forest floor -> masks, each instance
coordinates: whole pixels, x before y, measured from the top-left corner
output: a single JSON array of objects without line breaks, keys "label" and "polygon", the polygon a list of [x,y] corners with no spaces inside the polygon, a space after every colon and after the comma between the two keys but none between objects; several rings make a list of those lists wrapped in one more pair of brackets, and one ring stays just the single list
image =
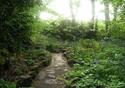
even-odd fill
[{"label": "forest floor", "polygon": [[71,70],[71,69],[68,64],[66,59],[65,58],[62,53],[57,53],[52,55],[52,60],[50,66],[47,67],[40,72],[36,78],[33,83],[33,86],[36,88],[65,88],[65,87],[64,83],[65,85],[63,78],[64,78],[64,74],[69,71]]}]

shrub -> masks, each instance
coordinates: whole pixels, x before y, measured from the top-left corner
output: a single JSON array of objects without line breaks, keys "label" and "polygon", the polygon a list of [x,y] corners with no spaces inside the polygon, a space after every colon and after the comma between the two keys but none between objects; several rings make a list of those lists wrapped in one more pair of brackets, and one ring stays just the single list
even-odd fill
[{"label": "shrub", "polygon": [[111,29],[110,27],[110,32],[109,32],[112,38],[117,39],[125,40],[125,36],[124,38],[125,34],[125,31],[124,22],[112,22]]},{"label": "shrub", "polygon": [[[77,63],[74,63],[74,70],[71,72],[67,73],[67,80],[69,80],[69,84],[70,83],[67,88],[99,88],[124,88],[125,86],[124,81],[125,83],[124,75],[125,71],[125,67],[124,62],[125,62],[124,58],[125,58],[124,48],[122,47],[117,46],[111,43],[108,44],[100,43],[99,42],[86,40],[86,43],[85,41],[81,42],[78,42],[78,46],[76,45],[75,47],[77,48],[72,48],[74,49],[70,51],[68,56],[72,59],[71,60],[75,61]],[[91,47],[90,45],[91,43]],[[89,44],[89,48],[88,46]]]},{"label": "shrub", "polygon": [[0,82],[0,88],[16,88],[16,84],[11,82],[6,81],[1,79]]},{"label": "shrub", "polygon": [[46,30],[42,33],[45,35],[49,35],[47,36],[52,37],[62,40],[63,40],[66,41],[64,40],[73,41],[77,41],[81,38],[84,38],[85,34],[85,30],[87,30],[87,26],[82,25],[84,24],[76,23],[72,23],[71,21],[67,20],[61,20],[63,21],[59,21],[50,23],[51,27],[51,29],[50,30]]}]

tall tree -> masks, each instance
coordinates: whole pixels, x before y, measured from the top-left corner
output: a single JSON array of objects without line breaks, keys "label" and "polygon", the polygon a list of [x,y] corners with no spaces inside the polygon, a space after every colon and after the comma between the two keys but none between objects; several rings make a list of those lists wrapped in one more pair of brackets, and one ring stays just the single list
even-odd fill
[{"label": "tall tree", "polygon": [[0,49],[6,48],[4,49],[7,49],[10,53],[15,52],[20,51],[21,47],[23,47],[30,43],[30,36],[31,32],[30,34],[31,25],[33,22],[34,18],[33,14],[30,14],[33,12],[29,11],[37,5],[40,5],[41,3],[41,1],[39,0],[0,0],[0,7],[1,5],[0,12],[0,36],[1,34],[0,39]]},{"label": "tall tree", "polygon": [[76,20],[76,17],[78,10],[80,6],[80,0],[69,0],[69,4],[71,16],[73,22],[77,21]]},{"label": "tall tree", "polygon": [[109,11],[109,1],[107,0],[104,1],[105,11],[104,9],[105,15],[105,30],[108,31],[109,29],[110,16]]},{"label": "tall tree", "polygon": [[116,21],[117,19],[118,13],[118,9],[120,9],[120,6],[121,8],[124,2],[124,0],[112,0],[111,3],[113,7],[114,13],[113,12],[114,18],[113,20]]},{"label": "tall tree", "polygon": [[95,29],[95,0],[91,0],[92,8],[92,24],[91,22],[92,26],[92,29]]},{"label": "tall tree", "polygon": [[75,19],[74,11],[73,4],[73,0],[69,0],[69,4],[71,13],[72,20],[74,23]]}]

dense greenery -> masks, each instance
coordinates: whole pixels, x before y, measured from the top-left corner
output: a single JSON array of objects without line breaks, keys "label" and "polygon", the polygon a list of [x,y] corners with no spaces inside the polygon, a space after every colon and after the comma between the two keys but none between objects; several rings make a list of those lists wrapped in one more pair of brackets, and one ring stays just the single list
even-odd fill
[{"label": "dense greenery", "polygon": [[68,86],[69,88],[73,88],[74,86],[77,88],[91,88],[89,87],[95,88],[99,87],[104,88],[123,88],[125,87],[124,80],[125,80],[123,77],[125,69],[124,68],[124,59],[125,55],[124,50],[125,48],[123,47],[119,47],[119,46],[114,44],[110,42],[108,43],[104,41],[98,42],[100,41],[90,40],[84,40],[86,41],[82,41],[78,42],[74,48],[69,51],[71,52],[67,54],[68,58],[72,58],[68,61],[71,62],[73,58],[74,64],[74,70],[71,72],[67,74],[68,80],[70,80]]},{"label": "dense greenery", "polygon": [[22,1],[16,0],[8,0],[4,1],[6,0],[1,0],[0,3],[1,8],[0,11],[1,12],[0,15],[0,36],[1,34],[0,39],[0,53],[1,51],[0,55],[1,59],[0,61],[1,65],[3,63],[2,61],[6,59],[2,59],[2,58],[6,58],[7,54],[11,53],[15,53],[20,51],[23,48],[30,44],[30,32],[31,26],[33,22],[33,16],[30,14],[29,13],[30,7],[33,7],[36,2],[27,0]]},{"label": "dense greenery", "polygon": [[[0,88],[10,88],[27,87],[31,86],[32,81],[36,76],[41,68],[46,66],[50,64],[51,58],[51,53],[60,52],[64,53],[65,57],[66,57],[69,64],[73,70],[65,74],[65,78],[66,88],[125,88],[125,77],[124,79],[125,71],[125,36],[125,28],[124,24],[125,12],[125,4],[124,0],[97,0],[103,3],[105,7],[109,9],[109,4],[111,4],[113,8],[114,12],[114,19],[110,19],[109,16],[110,12],[105,9],[104,14],[105,12],[105,21],[98,21],[96,24],[96,21],[93,17],[92,22],[77,22],[73,16],[72,20],[61,18],[63,19],[51,20],[47,21],[39,20],[37,16],[40,9],[44,10],[48,9],[46,5],[53,0],[44,0],[47,4],[44,3],[40,0],[1,0],[0,3],[0,62]],[[79,5],[80,1],[76,1],[78,5]],[[94,11],[94,3],[92,3],[93,9]],[[20,78],[24,75],[24,79]],[[72,15],[76,15],[73,12]],[[94,17],[95,12],[92,16]],[[72,10],[74,8],[69,8]],[[25,81],[28,80],[28,83]]]},{"label": "dense greenery", "polygon": [[[30,71],[30,67],[28,65],[34,64],[34,66],[36,62],[40,62],[37,60],[34,60],[34,58],[39,58],[39,60],[41,60],[47,58],[45,63],[47,63],[50,61],[46,56],[45,51],[33,48],[33,43],[31,38],[32,26],[36,19],[34,16],[35,13],[38,12],[39,9],[37,8],[39,5],[42,5],[42,1],[40,0],[1,0],[0,3],[0,42],[0,87],[3,88],[15,88],[15,86],[14,82],[15,82],[21,79],[14,80],[17,75],[22,75],[27,74],[28,70]],[[11,87],[11,82],[7,82],[3,80],[10,80],[14,81]],[[28,52],[31,50],[35,50],[37,51],[30,52]],[[34,11],[34,7],[38,9],[36,11]],[[24,67],[22,70],[22,63]],[[29,53],[31,54],[33,55],[29,55]],[[42,56],[44,57],[40,57],[38,56]],[[50,54],[46,55],[49,56]],[[25,61],[22,60],[26,59],[25,60]],[[30,46],[30,50],[29,49]],[[41,51],[43,52],[40,52]],[[39,52],[39,55],[38,54]]]}]

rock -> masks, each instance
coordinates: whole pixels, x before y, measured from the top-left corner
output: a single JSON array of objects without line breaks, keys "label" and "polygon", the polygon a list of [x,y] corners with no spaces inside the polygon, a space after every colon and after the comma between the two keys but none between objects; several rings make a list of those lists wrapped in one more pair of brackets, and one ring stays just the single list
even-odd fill
[{"label": "rock", "polygon": [[32,81],[32,77],[29,75],[24,75],[26,76],[21,76],[19,81],[17,81],[16,88],[29,87],[31,86]]},{"label": "rock", "polygon": [[56,79],[56,76],[53,74],[49,74],[48,77],[54,79]]},{"label": "rock", "polygon": [[66,72],[69,70],[67,68],[63,70]]},{"label": "rock", "polygon": [[46,82],[44,83],[49,84],[57,84],[57,81],[54,79],[48,79],[44,81]]}]

